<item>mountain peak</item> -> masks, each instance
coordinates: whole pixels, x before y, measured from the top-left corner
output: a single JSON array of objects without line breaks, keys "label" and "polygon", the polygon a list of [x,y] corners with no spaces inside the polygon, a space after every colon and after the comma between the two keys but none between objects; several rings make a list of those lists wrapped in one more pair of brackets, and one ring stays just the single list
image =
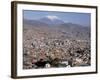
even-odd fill
[{"label": "mountain peak", "polygon": [[50,25],[56,25],[63,24],[65,22],[58,17],[59,16],[48,15],[40,19],[40,21]]},{"label": "mountain peak", "polygon": [[49,15],[45,17],[51,20],[62,20],[60,18],[56,16],[52,16]]}]

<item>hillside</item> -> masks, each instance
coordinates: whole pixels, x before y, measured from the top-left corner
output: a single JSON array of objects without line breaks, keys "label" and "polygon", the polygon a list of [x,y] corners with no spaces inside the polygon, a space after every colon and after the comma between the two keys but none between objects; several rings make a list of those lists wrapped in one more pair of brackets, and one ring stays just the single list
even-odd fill
[{"label": "hillside", "polygon": [[[24,69],[35,68],[36,66],[37,65],[33,66],[34,63],[37,62],[42,59],[45,61],[50,61],[48,62],[55,60],[56,58],[60,60],[59,64],[60,63],[64,61],[72,61],[72,62],[71,66],[73,67],[77,66],[90,65],[91,60],[90,55],[91,50],[90,49],[90,27],[86,27],[78,24],[68,23],[66,23],[62,21],[56,24],[56,20],[54,25],[52,22],[52,21],[48,23],[43,22],[43,18],[41,22],[41,18],[40,20],[24,20],[23,35],[23,44],[24,50],[23,48],[24,56],[23,67]],[[55,68],[54,63],[50,63],[51,66]]]}]

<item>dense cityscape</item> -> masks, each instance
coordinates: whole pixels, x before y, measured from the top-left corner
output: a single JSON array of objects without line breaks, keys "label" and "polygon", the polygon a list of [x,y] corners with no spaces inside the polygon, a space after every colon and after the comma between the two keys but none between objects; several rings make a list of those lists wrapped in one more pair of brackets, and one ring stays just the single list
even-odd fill
[{"label": "dense cityscape", "polygon": [[[67,31],[68,29],[65,30],[65,29],[42,27],[35,27],[34,25],[30,25],[26,24],[24,25],[23,34],[23,65],[23,69],[35,69],[42,68],[59,67],[68,67],[85,66],[90,66],[91,64],[91,56],[90,51],[91,53],[90,46],[90,38],[88,33],[87,35],[83,32],[83,34],[80,28],[80,33],[76,30],[73,34],[70,35],[68,34],[73,32],[69,29],[69,31]],[[80,34],[82,35],[78,35],[76,33],[76,31],[78,34],[82,33]],[[85,37],[83,36],[86,35]],[[66,32],[68,33],[65,33]]]}]

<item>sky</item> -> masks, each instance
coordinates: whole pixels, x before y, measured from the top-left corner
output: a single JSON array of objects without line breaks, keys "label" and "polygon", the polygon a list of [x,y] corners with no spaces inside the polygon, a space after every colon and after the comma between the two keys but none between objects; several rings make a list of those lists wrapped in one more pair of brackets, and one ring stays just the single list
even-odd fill
[{"label": "sky", "polygon": [[27,10],[23,10],[23,18],[26,19],[33,20],[37,20],[47,16],[54,18],[58,18],[65,22],[70,23],[79,24],[85,26],[90,26],[91,22],[91,14],[89,13],[82,13],[68,12],[64,12],[50,11],[41,11]]}]

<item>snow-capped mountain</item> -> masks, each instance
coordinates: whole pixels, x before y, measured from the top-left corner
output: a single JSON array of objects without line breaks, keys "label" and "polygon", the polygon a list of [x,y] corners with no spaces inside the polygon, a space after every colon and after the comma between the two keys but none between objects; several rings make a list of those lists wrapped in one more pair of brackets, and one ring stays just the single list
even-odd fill
[{"label": "snow-capped mountain", "polygon": [[72,38],[76,39],[74,38],[80,39],[89,40],[91,35],[90,34],[90,27],[86,27],[82,25],[71,23],[66,23],[58,17],[56,16],[46,16],[40,19],[34,20],[30,20],[24,19],[23,21],[24,27],[30,28],[34,28],[32,29],[36,28],[40,29],[42,31],[43,30],[47,30],[49,32],[53,32],[51,33],[56,32],[59,34],[63,34],[61,35],[69,37]]},{"label": "snow-capped mountain", "polygon": [[59,18],[60,17],[54,16],[46,16],[42,18],[38,21],[51,25],[55,25],[64,24],[64,21]]}]

